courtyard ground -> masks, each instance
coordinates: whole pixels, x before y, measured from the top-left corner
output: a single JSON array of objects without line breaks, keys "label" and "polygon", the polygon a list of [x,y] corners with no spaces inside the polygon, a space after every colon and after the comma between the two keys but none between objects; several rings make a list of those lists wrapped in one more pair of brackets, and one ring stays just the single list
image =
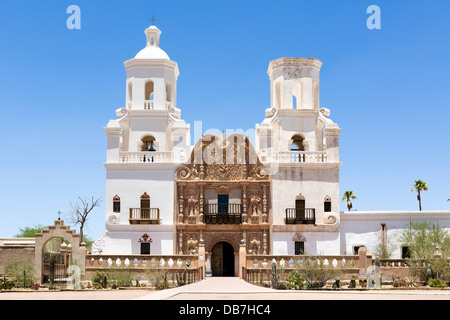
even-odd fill
[{"label": "courtyard ground", "polygon": [[241,301],[250,300],[450,300],[450,290],[386,290],[342,291],[317,291],[307,290],[295,291],[277,290],[255,286],[235,277],[212,277],[193,284],[161,291],[137,289],[93,291],[67,291],[53,292],[43,291],[21,292],[0,292],[0,300],[237,300]]}]

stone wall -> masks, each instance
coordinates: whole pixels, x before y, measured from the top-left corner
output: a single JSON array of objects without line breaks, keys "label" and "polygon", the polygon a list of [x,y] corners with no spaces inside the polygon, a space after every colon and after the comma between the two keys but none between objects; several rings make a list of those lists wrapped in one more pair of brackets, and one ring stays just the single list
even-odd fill
[{"label": "stone wall", "polygon": [[34,264],[35,254],[35,250],[34,246],[2,246],[0,249],[0,275],[4,274],[4,269],[6,266],[18,261],[24,261],[29,260]]}]

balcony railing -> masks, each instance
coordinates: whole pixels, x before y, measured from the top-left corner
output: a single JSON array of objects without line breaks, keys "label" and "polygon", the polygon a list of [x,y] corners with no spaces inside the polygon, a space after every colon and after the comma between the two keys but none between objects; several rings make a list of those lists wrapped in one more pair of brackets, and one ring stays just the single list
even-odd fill
[{"label": "balcony railing", "polygon": [[144,109],[147,110],[153,110],[154,102],[153,100],[145,100],[144,103]]},{"label": "balcony railing", "polygon": [[242,204],[207,204],[204,208],[204,224],[241,224],[242,220]]},{"label": "balcony railing", "polygon": [[120,163],[157,163],[174,162],[174,156],[173,152],[142,151],[140,152],[120,152]]},{"label": "balcony railing", "polygon": [[130,208],[130,212],[129,219],[130,224],[159,224],[160,222],[160,212],[159,208]]},{"label": "balcony railing", "polygon": [[294,208],[287,208],[286,211],[286,224],[314,224],[315,222],[315,209],[313,208],[296,209]]},{"label": "balcony railing", "polygon": [[287,151],[285,152],[278,152],[273,155],[273,161],[280,163],[320,163],[327,162],[327,153],[322,151]]}]

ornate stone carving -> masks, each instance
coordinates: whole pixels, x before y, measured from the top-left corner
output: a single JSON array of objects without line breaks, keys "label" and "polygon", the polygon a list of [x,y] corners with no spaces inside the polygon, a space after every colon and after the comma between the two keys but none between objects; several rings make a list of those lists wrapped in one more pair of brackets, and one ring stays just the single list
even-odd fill
[{"label": "ornate stone carving", "polygon": [[227,141],[226,146],[221,145],[217,137],[211,136],[209,141],[202,140],[197,143],[192,152],[188,162],[183,165],[176,170],[175,176],[177,180],[243,180],[247,179],[262,180],[269,180],[269,168],[264,166],[260,161],[255,151],[251,145],[248,139],[244,136],[233,135],[234,141]]},{"label": "ornate stone carving", "polygon": [[297,242],[295,241],[302,242],[306,242],[306,238],[300,233],[296,233],[292,239],[292,241]]},{"label": "ornate stone carving", "polygon": [[195,240],[191,237],[187,242],[187,250],[188,254],[193,255],[197,253],[198,253],[198,240]]},{"label": "ornate stone carving", "polygon": [[222,185],[222,187],[221,185],[218,189],[217,187],[217,194],[229,194],[230,192],[230,188],[227,187]]},{"label": "ornate stone carving", "polygon": [[146,233],[144,233],[140,239],[137,241],[140,243],[151,243],[153,242],[149,235]]},{"label": "ornate stone carving", "polygon": [[303,193],[299,193],[296,197],[296,200],[305,200],[305,197],[301,194]]}]

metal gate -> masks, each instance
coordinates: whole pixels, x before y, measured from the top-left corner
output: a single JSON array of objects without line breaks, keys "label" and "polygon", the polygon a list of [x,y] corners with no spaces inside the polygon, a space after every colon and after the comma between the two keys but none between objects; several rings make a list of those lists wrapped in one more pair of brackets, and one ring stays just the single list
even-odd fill
[{"label": "metal gate", "polygon": [[71,264],[71,252],[66,251],[56,252],[52,252],[46,251],[48,252],[43,252],[43,256],[42,259],[43,263],[42,268],[42,275],[43,283],[50,283],[50,272],[51,266],[53,263],[54,273],[54,282],[66,282],[69,277],[68,268]]}]

